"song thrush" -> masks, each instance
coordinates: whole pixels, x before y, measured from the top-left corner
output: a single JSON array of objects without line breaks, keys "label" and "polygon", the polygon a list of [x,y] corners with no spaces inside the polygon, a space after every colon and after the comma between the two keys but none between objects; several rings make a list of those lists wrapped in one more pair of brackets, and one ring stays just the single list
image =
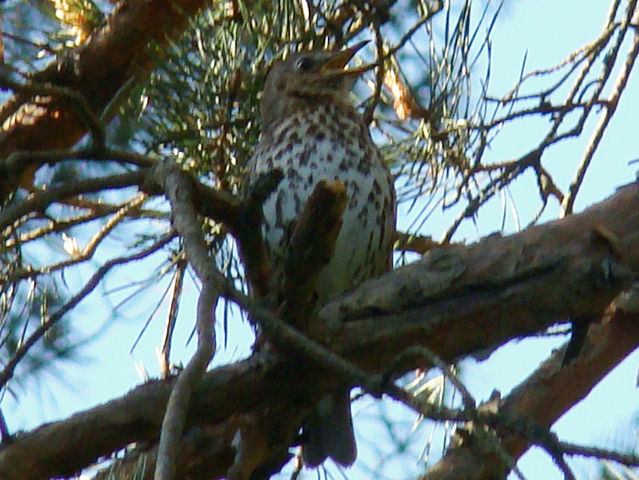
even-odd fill
[{"label": "song thrush", "polygon": [[[307,200],[319,181],[341,182],[346,189],[347,201],[333,256],[320,272],[316,288],[318,305],[372,277],[387,271],[391,265],[392,236],[396,217],[395,196],[392,179],[380,152],[372,141],[368,128],[349,100],[350,90],[363,69],[345,69],[346,64],[366,42],[344,50],[299,52],[273,66],[268,74],[261,102],[262,133],[259,145],[249,164],[249,185],[276,167],[285,174],[277,188],[263,204],[265,242],[272,265],[275,288],[281,288],[287,248],[292,228]],[[349,389],[344,387],[340,392],[325,397],[307,418],[304,429],[308,437],[302,447],[305,464],[316,467],[328,457],[345,466],[351,465],[357,456],[350,410]]]}]

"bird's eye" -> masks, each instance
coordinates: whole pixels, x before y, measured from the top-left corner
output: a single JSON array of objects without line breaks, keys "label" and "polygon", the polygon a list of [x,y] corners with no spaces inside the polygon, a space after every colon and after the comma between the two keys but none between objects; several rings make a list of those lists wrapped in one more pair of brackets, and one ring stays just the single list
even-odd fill
[{"label": "bird's eye", "polygon": [[302,56],[298,59],[295,64],[296,69],[300,71],[308,71],[312,68],[314,63],[313,62],[311,58]]}]

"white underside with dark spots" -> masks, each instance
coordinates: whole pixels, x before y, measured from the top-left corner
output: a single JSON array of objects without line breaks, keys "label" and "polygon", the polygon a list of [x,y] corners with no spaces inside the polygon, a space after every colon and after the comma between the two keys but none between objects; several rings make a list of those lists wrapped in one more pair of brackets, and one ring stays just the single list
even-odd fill
[{"label": "white underside with dark spots", "polygon": [[355,110],[348,104],[328,103],[301,109],[274,125],[262,139],[249,165],[249,182],[254,181],[262,174],[279,167],[285,176],[276,189],[263,205],[264,217],[263,231],[266,244],[275,272],[276,281],[281,282],[283,259],[294,223],[299,216],[306,201],[320,180],[339,181],[346,186],[347,204],[343,217],[343,225],[338,236],[333,258],[321,271],[317,287],[318,303],[322,303],[370,278],[389,270],[395,217],[395,201],[391,178],[379,151],[371,140],[367,128]]}]

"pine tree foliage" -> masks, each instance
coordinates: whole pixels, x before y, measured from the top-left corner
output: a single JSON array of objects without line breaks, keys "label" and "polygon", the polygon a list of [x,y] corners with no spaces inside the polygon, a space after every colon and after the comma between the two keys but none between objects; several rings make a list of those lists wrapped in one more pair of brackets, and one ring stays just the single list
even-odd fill
[{"label": "pine tree foliage", "polygon": [[[172,199],[157,196],[142,172],[165,160],[178,165],[197,184],[221,193],[228,206],[243,196],[246,166],[260,135],[259,100],[271,62],[301,49],[337,48],[362,40],[371,40],[356,61],[371,67],[355,85],[353,97],[392,170],[406,226],[396,240],[397,257],[403,261],[407,251],[425,254],[438,244],[424,237],[431,217],[442,212],[448,222],[439,239],[443,245],[468,238],[461,230],[493,205],[502,206],[502,231],[510,214],[521,228],[545,218],[570,216],[592,159],[625,89],[639,49],[636,32],[639,7],[635,0],[612,0],[600,34],[556,65],[531,71],[524,56],[512,91],[495,93],[491,87],[493,30],[508,1],[375,0],[231,0],[218,2],[189,18],[189,24],[180,36],[169,36],[145,46],[152,69],[147,76],[132,74],[116,91],[105,108],[89,94],[77,94],[83,85],[33,81],[49,65],[91,43],[119,8],[139,0],[118,3],[54,0],[37,4],[8,0],[3,6],[4,65],[0,73],[2,134],[43,115],[52,99],[61,99],[56,115],[66,109],[84,121],[85,138],[67,149],[25,148],[0,159],[0,193],[4,202],[0,215],[0,389],[14,395],[44,379],[61,361],[82,359],[83,347],[91,338],[72,331],[76,306],[100,290],[114,320],[125,308],[162,288],[162,294],[140,314],[140,325],[166,317],[165,339],[160,352],[162,374],[172,373],[171,343],[186,284],[202,286],[208,277],[199,270],[171,218]],[[202,234],[217,269],[230,282],[218,284],[228,311],[231,302],[247,309],[245,273],[229,223],[209,216],[202,221]],[[456,372],[423,350],[420,354],[443,371],[442,377],[421,377],[403,389],[429,405],[454,408],[460,404],[445,392],[450,389],[460,392],[466,411],[474,411]],[[598,119],[583,157],[572,161],[573,178],[567,183],[557,178],[544,156],[559,143],[582,136],[587,122]],[[517,122],[534,126],[539,136],[506,159],[490,155],[493,144],[507,127]],[[134,449],[109,466],[108,475],[128,461],[145,467],[136,473],[140,479],[150,470],[146,449]],[[521,184],[531,186],[526,202],[535,203],[536,212],[520,217],[510,190]],[[569,479],[569,468],[560,460],[569,447],[541,434],[545,447]],[[25,186],[19,160],[38,156],[34,175]],[[256,462],[266,475],[278,471],[285,459],[274,456],[267,465]],[[609,452],[589,453],[630,465],[638,463],[632,455],[620,459]],[[613,245],[612,235],[604,231],[597,234]],[[410,447],[397,438],[400,455]],[[506,464],[515,460],[497,447]],[[369,471],[383,475],[383,466]],[[117,275],[124,269],[137,275]],[[104,86],[92,84],[93,94]],[[147,262],[137,271],[137,261]]]},{"label": "pine tree foliage", "polygon": [[[259,134],[259,95],[270,62],[292,50],[315,48],[338,48],[353,39],[372,39],[371,48],[362,61],[381,65],[378,71],[366,76],[357,89],[358,101],[397,176],[400,180],[400,199],[411,202],[455,185],[454,179],[468,172],[469,158],[474,151],[471,124],[481,124],[482,97],[471,93],[471,74],[481,66],[487,67],[487,35],[500,10],[488,3],[478,19],[472,17],[470,2],[445,8],[438,2],[418,2],[395,14],[388,11],[332,2],[309,3],[293,1],[245,5],[241,2],[230,3],[228,8],[210,11],[195,20],[181,42],[158,54],[163,61],[143,90],[138,104],[133,106],[142,126],[136,138],[147,152],[176,155],[186,167],[207,178],[213,185],[236,192],[241,190],[244,168]],[[402,63],[411,64],[409,83],[403,70]],[[442,193],[435,203],[442,205]]]}]

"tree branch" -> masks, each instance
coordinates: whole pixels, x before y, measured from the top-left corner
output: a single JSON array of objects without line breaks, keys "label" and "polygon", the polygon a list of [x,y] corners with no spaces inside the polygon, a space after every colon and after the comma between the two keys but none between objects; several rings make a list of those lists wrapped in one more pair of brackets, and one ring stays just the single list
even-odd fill
[{"label": "tree branch", "polygon": [[[320,310],[317,327],[336,349],[356,358],[360,366],[375,370],[392,361],[397,352],[417,343],[424,343],[437,355],[447,361],[488,348],[494,348],[514,338],[535,333],[555,323],[590,315],[600,316],[613,298],[630,285],[636,276],[639,259],[639,212],[633,211],[639,203],[639,184],[634,183],[619,189],[615,195],[577,215],[529,229],[507,237],[493,235],[467,247],[456,245],[432,250],[419,261],[366,283],[354,291],[326,305]],[[380,352],[378,345],[386,346]]]},{"label": "tree branch", "polygon": [[[580,189],[593,157],[614,114],[621,96],[627,85],[629,77],[639,52],[639,32],[634,28],[634,36],[631,47],[621,70],[618,75],[611,94],[605,105],[605,113],[600,119],[588,143],[581,162],[570,185],[568,194],[562,203],[562,214],[567,215],[572,213],[577,194]],[[639,10],[636,3],[630,2],[626,15],[620,27],[621,31],[618,38],[618,47],[611,50],[612,58],[607,59],[607,63],[612,67],[617,52],[625,36],[625,33],[633,23],[639,22]]]},{"label": "tree branch", "polygon": [[[518,459],[533,443],[548,447],[548,428],[575,404],[585,398],[595,385],[616,365],[639,346],[639,314],[612,307],[603,318],[601,323],[592,326],[588,338],[588,345],[578,361],[566,367],[561,367],[565,347],[557,351],[528,378],[518,386],[505,398],[499,402],[498,418],[509,419],[496,427],[500,433],[500,443],[514,459]],[[488,455],[484,448],[471,441],[465,441],[450,449],[443,458],[424,475],[419,480],[443,480],[459,478],[459,472],[466,472],[465,478],[469,480],[485,480],[505,477],[509,469],[494,453]],[[563,449],[562,442],[553,441],[551,447],[561,454],[582,454],[579,449],[569,448]],[[606,453],[603,457],[618,461],[637,460],[631,457]],[[533,424],[535,428],[525,427]]]},{"label": "tree branch", "polygon": [[23,200],[7,206],[0,210],[0,232],[6,227],[23,216],[33,211],[40,211],[46,209],[51,204],[81,193],[91,193],[100,192],[104,190],[134,186],[140,185],[144,180],[146,173],[145,171],[135,171],[107,176],[87,179],[65,184],[45,190],[36,191]]},{"label": "tree branch", "polygon": [[[97,31],[80,47],[67,51],[45,69],[31,77],[34,82],[73,89],[78,95],[83,96],[94,113],[100,114],[121,89],[134,78],[140,79],[152,69],[157,58],[147,47],[151,44],[164,45],[187,27],[188,17],[204,7],[203,0],[153,0],[147,1],[121,0],[102,28]],[[78,113],[75,103],[56,95],[40,100],[19,93],[5,103],[15,112],[4,123],[0,144],[0,159],[18,151],[37,151],[68,148],[74,145],[88,130],[88,125]],[[18,165],[10,172],[4,171],[4,162],[0,161],[1,178],[18,178],[21,185],[29,185],[35,169],[27,164]],[[16,183],[1,181],[0,186],[0,200],[17,187]]]},{"label": "tree branch", "polygon": [[139,194],[134,197],[111,216],[104,224],[88,241],[83,248],[73,252],[69,252],[71,258],[52,264],[47,265],[40,268],[21,269],[12,274],[10,280],[15,281],[26,278],[34,278],[40,275],[49,274],[86,261],[92,258],[97,248],[108,235],[116,228],[129,212],[140,207],[147,198],[145,194]]},{"label": "tree branch", "polygon": [[[432,250],[422,260],[360,286],[356,290],[321,309],[316,338],[369,374],[382,373],[398,355],[412,345],[422,345],[447,362],[483,349],[495,347],[513,338],[538,332],[549,325],[585,313],[601,312],[636,276],[639,254],[639,184],[630,184],[602,203],[578,214],[504,238],[493,236],[468,247],[454,246]],[[157,437],[170,389],[169,382],[155,382],[140,386],[120,399],[19,436],[0,450],[0,478],[9,480],[46,478],[72,472],[132,442],[153,442]],[[194,392],[186,424],[223,430],[227,424],[237,425],[238,417],[249,413],[259,419],[266,412],[298,412],[301,405],[312,404],[334,388],[339,376],[325,368],[312,368],[294,356],[283,358],[266,349],[246,360],[207,372]],[[541,425],[550,425],[560,414],[582,397],[639,342],[634,322],[612,322],[604,326],[602,341],[589,348],[549,384],[547,376],[536,379],[539,388],[525,389],[541,396],[527,399],[516,389],[501,406],[516,418],[530,413]],[[209,479],[224,476],[234,459],[227,446],[219,445],[220,458],[212,458],[206,471]],[[398,367],[398,372],[428,365],[428,360],[416,355]],[[531,442],[516,436],[507,451],[517,457]],[[557,354],[550,373],[558,371],[562,353]],[[565,388],[570,373],[570,388]]]},{"label": "tree branch", "polygon": [[301,331],[306,333],[309,325],[308,320],[317,300],[313,298],[316,287],[317,280],[323,266],[327,264],[333,256],[336,240],[343,224],[342,216],[347,202],[346,189],[340,181],[330,184],[320,180],[308,199],[300,215],[290,240],[284,271],[283,285],[277,287],[276,291],[283,291],[286,308],[283,316]]},{"label": "tree branch", "polygon": [[429,236],[428,237],[412,234],[396,231],[394,237],[394,250],[399,251],[417,253],[423,255],[428,251],[440,246],[440,243],[435,241]]},{"label": "tree branch", "polygon": [[221,287],[227,281],[215,267],[214,259],[210,256],[202,235],[202,224],[194,206],[193,186],[195,182],[176,165],[168,160],[158,164],[154,171],[155,182],[161,185],[171,204],[173,222],[183,241],[187,260],[194,269],[202,284],[197,306],[196,327],[198,338],[197,350],[185,368],[179,375],[169,398],[161,429],[154,480],[170,480],[174,478],[180,456],[180,446],[188,409],[192,392],[202,376],[215,352],[214,313]]}]

